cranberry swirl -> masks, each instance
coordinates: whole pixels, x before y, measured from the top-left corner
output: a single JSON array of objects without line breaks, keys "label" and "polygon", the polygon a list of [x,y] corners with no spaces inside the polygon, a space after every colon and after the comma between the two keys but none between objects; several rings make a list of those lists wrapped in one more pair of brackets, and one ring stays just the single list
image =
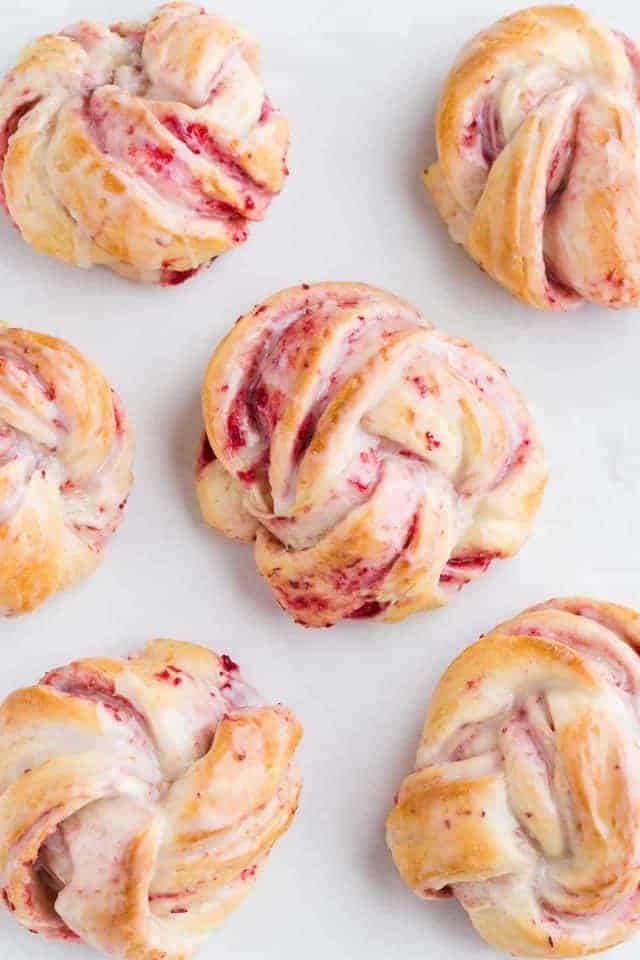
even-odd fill
[{"label": "cranberry swirl", "polygon": [[100,562],[106,543],[121,521],[132,480],[131,470],[135,438],[121,403],[103,376],[73,346],[52,337],[15,328],[0,330],[0,615],[30,611],[53,593],[91,573]]},{"label": "cranberry swirl", "polygon": [[127,660],[98,659],[79,661],[49,672],[38,685],[12,693],[0,707],[0,880],[5,903],[19,924],[50,939],[81,941],[120,960],[184,960],[251,889],[269,851],[295,813],[301,783],[291,759],[302,731],[294,716],[282,706],[268,706],[242,679],[237,665],[231,658],[191,644],[158,639]]},{"label": "cranberry swirl", "polygon": [[87,20],[31,43],[0,85],[0,193],[9,214],[27,242],[44,252],[85,268],[100,263],[134,280],[172,284],[180,283],[218,255],[247,239],[249,223],[263,218],[273,196],[280,191],[287,173],[288,123],[267,97],[261,79],[257,45],[241,28],[199,6],[181,2],[162,5],[147,23],[117,23],[107,27]]},{"label": "cranberry swirl", "polygon": [[640,187],[639,142],[640,51],[632,40],[605,27],[574,6],[539,6],[505,17],[470,41],[461,52],[444,85],[436,123],[438,160],[426,173],[425,182],[453,236],[491,276],[524,301],[544,310],[566,310],[587,301],[614,308],[640,303]]},{"label": "cranberry swirl", "polygon": [[634,610],[585,598],[556,599],[532,608],[496,628],[462,653],[446,671],[431,701],[419,748],[415,771],[405,779],[388,820],[387,839],[397,867],[407,885],[423,898],[456,896],[481,936],[494,947],[519,956],[574,957],[599,952],[624,940],[637,930],[640,916],[640,617]]},{"label": "cranberry swirl", "polygon": [[197,470],[197,488],[205,519],[228,536],[256,542],[256,562],[282,607],[304,626],[328,626],[345,617],[399,620],[414,611],[445,603],[460,587],[483,572],[494,558],[515,554],[529,534],[545,481],[544,455],[529,416],[503,369],[465,342],[441,335],[413,307],[389,293],[355,283],[326,283],[283,290],[241,318],[213,354],[205,379],[202,396],[206,434]]}]

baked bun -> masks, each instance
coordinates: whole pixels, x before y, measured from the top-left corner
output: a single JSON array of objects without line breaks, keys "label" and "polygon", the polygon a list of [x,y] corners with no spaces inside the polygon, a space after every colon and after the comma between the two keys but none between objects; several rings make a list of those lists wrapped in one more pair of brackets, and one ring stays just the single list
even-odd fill
[{"label": "baked bun", "polygon": [[361,283],[324,283],[293,288],[277,294],[241,318],[213,354],[205,377],[202,399],[206,433],[197,469],[197,492],[206,522],[232,538],[255,542],[256,563],[283,609],[306,626],[328,626],[345,617],[398,621],[414,611],[445,604],[456,590],[485,570],[493,558],[514,555],[529,535],[546,479],[544,455],[527,412],[504,371],[466,342],[442,336],[405,301]]},{"label": "baked bun", "polygon": [[0,615],[31,611],[49,596],[91,573],[99,564],[106,541],[119,525],[132,481],[131,470],[134,447],[133,432],[121,404],[103,376],[77,350],[61,340],[22,329],[0,328]]},{"label": "baked bun", "polygon": [[426,173],[425,182],[453,236],[490,275],[520,299],[538,308],[565,310],[587,300],[610,308],[640,303],[640,144],[639,139],[640,51],[632,40],[601,25],[576,7],[563,5],[534,7],[503,18],[464,46],[443,87],[436,124],[438,160]]},{"label": "baked bun", "polygon": [[622,607],[580,597],[543,603],[501,625],[467,649],[449,666],[431,701],[418,752],[415,772],[405,779],[388,820],[387,839],[398,870],[409,887],[422,898],[457,896],[480,935],[492,946],[518,956],[575,957],[601,951],[626,939],[636,930],[640,916],[640,658],[640,614]]},{"label": "baked bun", "polygon": [[177,2],[160,6],[148,23],[117,23],[109,27],[84,20],[58,34],[46,35],[28,45],[0,87],[0,191],[9,214],[27,242],[39,250],[81,267],[102,264],[134,280],[172,284],[181,282],[218,255],[247,239],[249,222],[261,219],[285,179],[288,123],[273,107],[262,86],[256,43],[234,24],[193,4]]},{"label": "baked bun", "polygon": [[233,661],[199,646],[159,639],[128,660],[96,659],[79,661],[48,673],[38,685],[12,693],[0,708],[0,868],[5,902],[20,924],[51,939],[79,940],[121,960],[184,960],[249,891],[271,847],[287,827],[296,808],[301,781],[291,759],[302,731],[294,716],[282,706],[268,706],[243,682]]}]

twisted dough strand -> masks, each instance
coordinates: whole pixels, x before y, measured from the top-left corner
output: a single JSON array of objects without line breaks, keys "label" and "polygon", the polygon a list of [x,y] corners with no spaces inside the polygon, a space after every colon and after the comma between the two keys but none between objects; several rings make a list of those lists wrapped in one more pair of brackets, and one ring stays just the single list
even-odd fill
[{"label": "twisted dough strand", "polygon": [[190,3],[170,3],[160,7],[148,23],[119,23],[109,27],[84,21],[59,34],[44,36],[29,45],[0,87],[0,192],[8,211],[24,238],[37,249],[84,267],[102,263],[132,279],[169,284],[182,282],[215,256],[246,239],[249,222],[262,219],[273,196],[281,189],[286,173],[288,124],[267,98],[260,79],[257,46],[242,30]]},{"label": "twisted dough strand", "polygon": [[0,709],[0,874],[5,902],[21,925],[53,939],[79,939],[120,960],[186,960],[207,933],[250,891],[261,865],[278,836],[285,831],[296,808],[301,781],[290,761],[302,731],[292,714],[282,706],[267,706],[241,678],[232,659],[189,644],[159,639],[128,660],[95,659],[76,662],[47,674],[37,686],[11,693]]},{"label": "twisted dough strand", "polygon": [[603,950],[631,936],[640,920],[640,658],[640,616],[634,611],[582,597],[544,603],[499,626],[461,654],[445,673],[430,704],[414,772],[405,779],[388,820],[387,840],[402,878],[422,898],[456,895],[480,934],[495,947],[518,955],[574,957]]},{"label": "twisted dough strand", "polygon": [[505,17],[470,41],[461,52],[443,87],[436,124],[438,160],[427,172],[424,180],[453,236],[488,273],[519,298],[541,309],[562,310],[577,306],[584,300],[615,308],[640,303],[640,177],[638,129],[638,105],[640,94],[640,52],[632,40],[603,26],[573,6],[539,6]]},{"label": "twisted dough strand", "polygon": [[374,617],[392,622],[414,611],[443,604],[465,583],[482,573],[494,558],[515,554],[529,534],[546,479],[544,456],[527,412],[503,370],[467,343],[440,335],[407,302],[363,284],[326,283],[283,290],[240,319],[213,354],[204,382],[202,401],[207,436],[197,470],[197,489],[206,521],[229,536],[256,542],[256,561],[281,606],[304,625],[327,626],[344,617]]},{"label": "twisted dough strand", "polygon": [[120,523],[130,488],[134,438],[122,406],[102,375],[77,350],[60,340],[21,329],[0,329],[0,614],[21,613],[32,609],[54,592],[91,573],[100,561],[104,545]]}]

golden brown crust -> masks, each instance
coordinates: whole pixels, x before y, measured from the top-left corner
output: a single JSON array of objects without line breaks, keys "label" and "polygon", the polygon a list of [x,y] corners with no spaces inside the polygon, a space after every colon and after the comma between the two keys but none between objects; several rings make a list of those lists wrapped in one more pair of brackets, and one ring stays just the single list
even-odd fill
[{"label": "golden brown crust", "polygon": [[293,714],[282,706],[265,706],[240,677],[237,665],[226,655],[219,657],[204,648],[167,640],[150,643],[142,653],[127,660],[89,659],[49,672],[37,686],[12,693],[0,707],[0,875],[5,901],[21,925],[55,939],[80,939],[120,960],[186,960],[206,935],[248,893],[269,850],[287,827],[297,806],[301,780],[291,762],[302,731]]},{"label": "golden brown crust", "polygon": [[574,6],[539,6],[507,16],[471,40],[461,52],[443,87],[436,125],[438,160],[426,173],[425,182],[453,236],[488,273],[520,299],[542,309],[569,309],[585,299],[608,306],[623,306],[640,302],[640,181],[638,173],[637,100],[640,83],[640,56],[633,41],[602,26]]},{"label": "golden brown crust", "polygon": [[637,704],[640,691],[640,616],[633,610],[583,597],[550,600],[502,624],[466,650],[449,666],[432,699],[420,742],[415,772],[405,779],[388,819],[387,838],[395,863],[407,885],[424,898],[455,894],[483,938],[496,948],[524,956],[573,957],[595,953],[623,941],[635,931],[640,903],[640,863],[637,853],[640,830],[640,802],[636,774],[640,736],[640,715]]},{"label": "golden brown crust", "polygon": [[46,35],[30,44],[0,86],[0,198],[27,242],[44,252],[80,266],[104,265],[132,279],[169,284],[181,282],[217,255],[247,239],[249,222],[263,218],[272,197],[281,190],[287,173],[288,123],[273,107],[262,87],[255,43],[235,25],[190,3],[164,3],[147,24],[121,23],[108,27],[84,21],[57,35]]},{"label": "golden brown crust", "polygon": [[256,563],[282,607],[304,626],[328,626],[345,617],[369,617],[390,622],[447,602],[455,591],[484,571],[492,559],[516,553],[529,534],[546,481],[544,454],[527,412],[503,370],[466,342],[438,334],[410,305],[387,292],[356,283],[322,283],[283,290],[241,317],[213,353],[203,383],[202,406],[206,430],[196,475],[198,495],[206,522],[230,537],[255,542]]},{"label": "golden brown crust", "polygon": [[24,330],[0,328],[0,615],[30,611],[55,592],[86,576],[99,564],[106,541],[119,524],[130,487],[134,443],[133,431],[117,398],[102,375],[76,349],[58,339]]}]

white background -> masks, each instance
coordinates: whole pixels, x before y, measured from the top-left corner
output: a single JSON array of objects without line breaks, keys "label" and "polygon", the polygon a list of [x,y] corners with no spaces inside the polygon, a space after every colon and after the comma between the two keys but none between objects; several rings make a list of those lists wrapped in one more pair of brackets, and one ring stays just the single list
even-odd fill
[{"label": "white background", "polygon": [[[206,942],[200,957],[275,960],[435,958],[483,960],[497,955],[479,940],[456,902],[423,904],[403,886],[384,847],[384,822],[393,793],[410,768],[430,691],[446,664],[461,648],[499,621],[553,594],[585,593],[640,607],[640,517],[636,506],[639,486],[640,314],[585,307],[570,315],[544,315],[517,303],[452,244],[420,184],[421,168],[434,157],[433,122],[438,91],[447,68],[463,41],[512,7],[492,0],[399,0],[376,4],[368,0],[228,0],[225,10],[261,40],[266,89],[291,120],[292,140],[289,183],[246,245],[220,258],[209,270],[179,288],[139,287],[97,268],[88,273],[33,253],[6,222],[0,223],[0,310],[6,322],[64,336],[94,360],[117,388],[138,432],[135,486],[121,529],[107,548],[103,565],[89,581],[51,600],[36,613],[0,625],[3,654],[0,694],[36,680],[46,669],[84,655],[126,655],[156,635],[210,645],[237,658],[248,681],[295,709],[307,730],[299,756],[306,781],[301,807],[291,831],[279,842],[252,895]],[[326,279],[363,280],[405,296],[446,332],[469,338],[507,368],[530,405],[549,455],[550,479],[535,535],[515,560],[499,562],[444,609],[389,626],[351,621],[330,630],[306,631],[284,617],[254,569],[251,550],[215,536],[200,519],[192,483],[194,455],[200,430],[199,385],[210,351],[235,317],[285,285]],[[23,42],[81,19],[145,18],[152,7],[138,0],[0,0],[0,69],[8,68]],[[87,960],[95,954],[85,948],[47,943],[21,930],[3,912],[0,917],[0,957]],[[640,38],[640,6],[627,0],[593,1],[588,8],[614,26]],[[612,952],[618,960],[637,956],[638,942]]]}]

